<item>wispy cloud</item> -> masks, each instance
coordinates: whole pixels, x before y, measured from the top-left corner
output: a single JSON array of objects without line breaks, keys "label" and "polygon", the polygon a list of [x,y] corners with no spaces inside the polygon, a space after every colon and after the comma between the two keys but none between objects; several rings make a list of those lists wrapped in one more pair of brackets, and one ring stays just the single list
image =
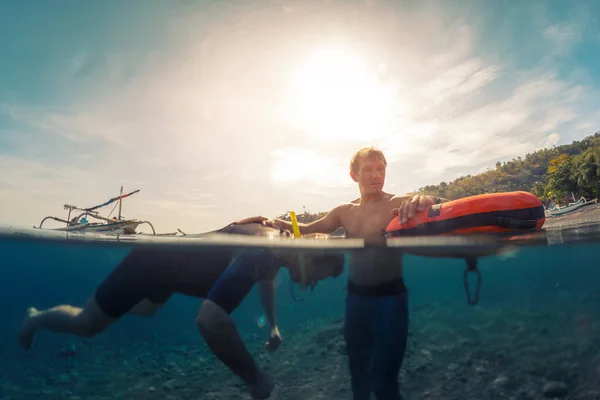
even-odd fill
[{"label": "wispy cloud", "polygon": [[544,37],[553,42],[554,52],[557,55],[564,56],[568,51],[573,43],[575,38],[575,34],[574,30],[570,26],[562,24],[553,24],[544,30]]},{"label": "wispy cloud", "polygon": [[98,140],[112,145],[125,146],[127,143],[126,139],[129,131],[126,123],[112,119],[101,111],[95,110],[91,107],[83,111],[79,111],[76,106],[66,113],[55,112],[37,108],[28,108],[24,106],[13,106],[5,104],[2,106],[6,111],[15,121],[24,122],[28,124],[32,127],[39,128],[73,142],[82,143]]}]

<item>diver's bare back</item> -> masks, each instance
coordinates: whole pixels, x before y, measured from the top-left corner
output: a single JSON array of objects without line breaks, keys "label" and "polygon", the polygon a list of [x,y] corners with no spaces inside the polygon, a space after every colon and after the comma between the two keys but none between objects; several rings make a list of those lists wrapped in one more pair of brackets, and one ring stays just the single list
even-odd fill
[{"label": "diver's bare back", "polygon": [[[405,197],[398,197],[384,192],[382,198],[376,202],[361,205],[358,199],[341,207],[341,220],[347,238],[358,238],[367,239],[380,237],[382,232],[393,218],[391,213],[393,209],[398,208]],[[402,269],[401,260],[385,260],[381,256],[377,257],[377,249],[352,253],[349,263],[349,279],[358,285],[369,286],[378,284],[402,277]]]}]

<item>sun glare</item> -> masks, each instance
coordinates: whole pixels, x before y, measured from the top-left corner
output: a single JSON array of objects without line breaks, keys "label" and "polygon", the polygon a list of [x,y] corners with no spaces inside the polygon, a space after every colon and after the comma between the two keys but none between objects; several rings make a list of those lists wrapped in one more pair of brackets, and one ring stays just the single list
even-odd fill
[{"label": "sun glare", "polygon": [[375,67],[372,72],[363,59],[353,52],[341,46],[330,46],[321,48],[311,54],[295,69],[291,84],[289,112],[293,123],[309,133],[323,139],[348,141],[378,138],[382,128],[390,121],[392,110],[392,87],[380,84]]},{"label": "sun glare", "polygon": [[[293,148],[281,148],[271,152],[271,154],[276,159],[272,166],[271,177],[273,182],[281,184],[297,181],[306,181],[321,185],[328,187],[344,185],[348,183],[347,171],[344,169],[345,163],[341,165],[333,159],[321,156],[316,151]],[[294,159],[294,163],[289,161]]]}]

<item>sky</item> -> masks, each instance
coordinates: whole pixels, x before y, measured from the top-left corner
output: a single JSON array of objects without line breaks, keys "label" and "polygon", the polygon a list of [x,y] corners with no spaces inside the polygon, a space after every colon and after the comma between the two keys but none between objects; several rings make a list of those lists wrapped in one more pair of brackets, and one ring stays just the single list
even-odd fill
[{"label": "sky", "polygon": [[[399,0],[327,1],[173,1],[145,0],[89,2],[58,0],[50,2],[26,0],[0,3],[0,161],[0,226],[36,227],[46,215],[66,218],[65,203],[87,208],[117,196],[122,184],[125,192],[141,190],[123,202],[123,216],[151,221],[158,232],[200,232],[219,228],[241,218],[257,215],[273,217],[289,211],[324,211],[360,196],[349,174],[349,161],[357,149],[371,145],[384,150],[388,163],[385,191],[401,195],[429,185],[494,168],[496,161],[506,161],[546,147],[571,143],[600,130],[600,1]],[[113,207],[100,210],[107,216]]]}]

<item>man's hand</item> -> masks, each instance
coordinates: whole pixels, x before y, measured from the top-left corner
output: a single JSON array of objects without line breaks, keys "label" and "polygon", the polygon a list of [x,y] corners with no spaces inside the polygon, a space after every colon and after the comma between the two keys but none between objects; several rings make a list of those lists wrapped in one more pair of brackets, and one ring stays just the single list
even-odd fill
[{"label": "man's hand", "polygon": [[265,226],[271,227],[275,229],[287,229],[285,222],[275,219],[268,219],[264,221],[261,223]]},{"label": "man's hand", "polygon": [[271,352],[273,352],[277,350],[279,346],[282,342],[282,340],[281,336],[277,327],[274,328],[270,330],[270,338],[265,344],[266,349]]},{"label": "man's hand", "polygon": [[392,210],[392,215],[398,217],[401,224],[405,224],[407,220],[413,217],[417,211],[421,211],[434,204],[436,204],[436,198],[432,196],[416,195],[406,200],[401,204],[399,208]]},{"label": "man's hand", "polygon": [[262,222],[266,221],[270,219],[265,217],[260,216],[256,216],[254,217],[250,217],[234,222],[237,224],[259,223],[264,223]]},{"label": "man's hand", "polygon": [[265,217],[259,216],[250,217],[234,222],[237,224],[260,223],[264,226],[271,227],[277,229],[286,229],[285,223],[279,220],[275,219],[270,219]]}]

